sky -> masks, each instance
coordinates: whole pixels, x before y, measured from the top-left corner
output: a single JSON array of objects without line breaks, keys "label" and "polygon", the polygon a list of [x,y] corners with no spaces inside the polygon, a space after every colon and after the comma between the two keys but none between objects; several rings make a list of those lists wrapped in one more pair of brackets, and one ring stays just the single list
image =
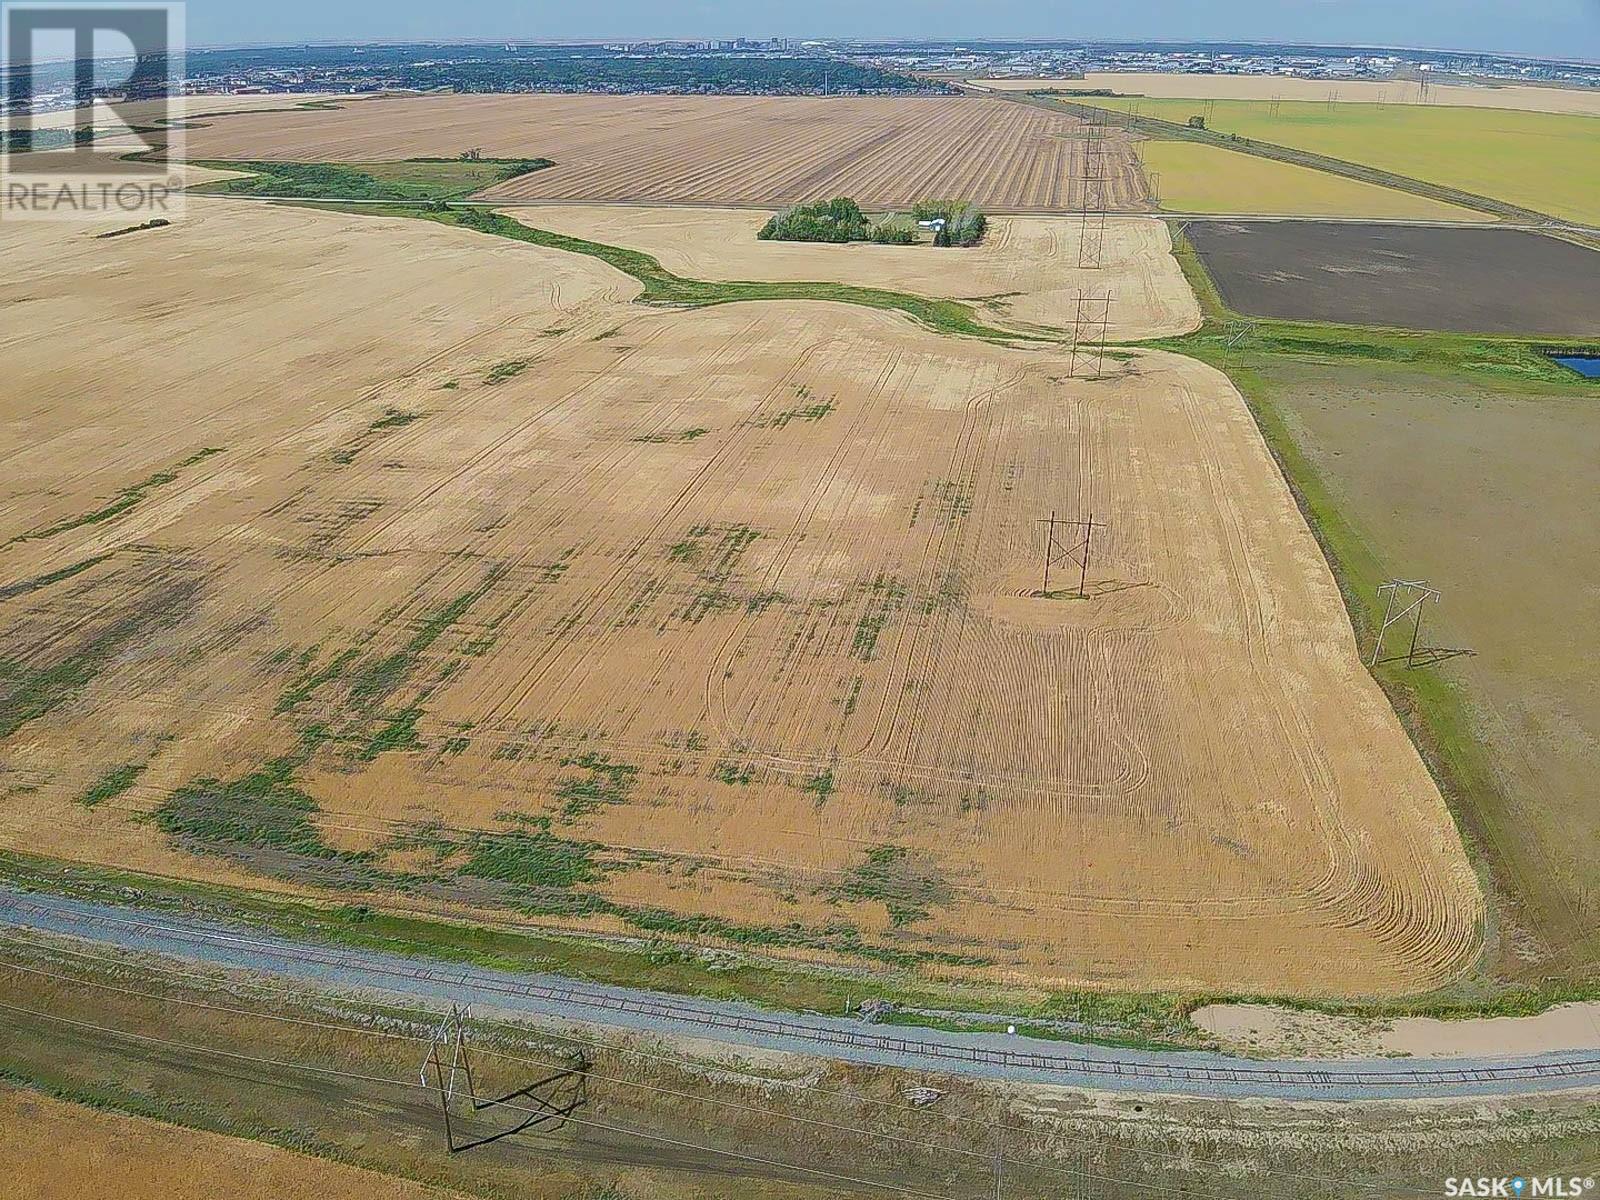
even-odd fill
[{"label": "sky", "polygon": [[192,46],[337,40],[719,38],[747,37],[1044,38],[1076,40],[1239,40],[1379,45],[1492,51],[1600,61],[1600,0],[1144,0],[1056,3],[1039,0],[806,0],[800,3],[744,0],[469,0],[465,3],[415,0],[188,0],[188,42]]}]

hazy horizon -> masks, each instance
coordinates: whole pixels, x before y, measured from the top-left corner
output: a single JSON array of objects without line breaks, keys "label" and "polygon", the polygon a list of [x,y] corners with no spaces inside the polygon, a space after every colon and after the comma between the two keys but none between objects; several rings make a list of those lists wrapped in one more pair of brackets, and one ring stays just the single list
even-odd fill
[{"label": "hazy horizon", "polygon": [[1140,42],[1145,43],[1241,42],[1486,53],[1600,62],[1600,0],[1539,0],[1514,8],[1493,0],[1419,0],[1399,6],[1374,0],[1228,0],[1204,10],[1170,0],[1126,0],[1112,11],[1087,4],[1042,10],[1036,0],[990,0],[979,16],[970,2],[885,0],[869,8],[840,0],[817,0],[804,10],[762,11],[733,0],[651,3],[640,0],[600,0],[584,6],[524,5],[511,0],[491,0],[448,12],[422,0],[315,0],[288,0],[273,6],[235,6],[192,0],[188,7],[188,41],[193,48],[310,43],[581,41],[779,37],[844,39]]}]

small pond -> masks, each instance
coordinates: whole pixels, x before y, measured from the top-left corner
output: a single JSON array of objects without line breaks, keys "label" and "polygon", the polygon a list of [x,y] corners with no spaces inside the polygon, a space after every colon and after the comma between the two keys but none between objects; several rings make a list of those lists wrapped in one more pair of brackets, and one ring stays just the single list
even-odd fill
[{"label": "small pond", "polygon": [[1600,380],[1600,354],[1552,354],[1548,356],[1558,364],[1568,368],[1587,378]]}]

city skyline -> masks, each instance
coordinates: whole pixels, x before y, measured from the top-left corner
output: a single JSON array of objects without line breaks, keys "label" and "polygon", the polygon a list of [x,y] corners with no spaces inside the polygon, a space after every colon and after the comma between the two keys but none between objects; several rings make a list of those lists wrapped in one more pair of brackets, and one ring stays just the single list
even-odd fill
[{"label": "city skyline", "polygon": [[802,11],[762,11],[728,0],[649,4],[633,0],[607,0],[578,8],[520,4],[496,0],[448,13],[414,0],[385,4],[360,0],[334,5],[289,0],[269,8],[189,4],[190,46],[213,47],[301,42],[580,41],[766,38],[941,40],[951,39],[1160,42],[1247,42],[1500,54],[1600,62],[1600,0],[1545,0],[1513,10],[1482,0],[1459,4],[1431,0],[1398,7],[1366,0],[1303,0],[1289,4],[1242,0],[1203,11],[1167,0],[1131,0],[1112,11],[1081,5],[1046,10],[1031,0],[993,0],[980,15],[969,5],[937,0],[922,4],[890,3],[864,8],[834,0],[821,0]]}]

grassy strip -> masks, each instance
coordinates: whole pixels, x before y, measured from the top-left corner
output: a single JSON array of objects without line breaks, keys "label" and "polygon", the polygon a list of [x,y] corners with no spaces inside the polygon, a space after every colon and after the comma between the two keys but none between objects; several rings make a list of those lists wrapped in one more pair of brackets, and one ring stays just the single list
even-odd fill
[{"label": "grassy strip", "polygon": [[182,470],[220,452],[220,448],[207,447],[170,468],[122,490],[112,501],[97,510],[64,520],[48,527],[15,536],[6,545],[47,538],[75,529],[108,521],[131,509],[144,500],[151,491],[175,481]]},{"label": "grassy strip", "polygon": [[[151,597],[144,606],[104,628],[75,647],[69,654],[48,666],[34,667],[20,659],[0,657],[0,706],[0,742],[9,737],[26,724],[53,711],[89,684],[101,671],[130,645],[135,645],[174,618],[174,614],[193,602],[193,590],[183,590],[167,601]],[[164,606],[167,602],[175,606],[170,612]]]},{"label": "grassy strip", "polygon": [[[662,944],[638,941],[605,943],[572,935],[531,930],[525,921],[516,931],[371,909],[363,905],[339,905],[292,900],[239,888],[171,879],[126,870],[72,864],[12,851],[0,852],[0,882],[12,887],[126,905],[130,888],[143,907],[177,913],[198,912],[215,919],[236,920],[297,940],[405,954],[511,971],[555,973],[607,984],[747,1002],[780,1010],[842,1012],[848,1001],[869,998],[912,1001],[927,1008],[951,1008],[952,994],[931,988],[904,988],[887,981],[752,962],[714,966]],[[496,868],[486,861],[485,874]]]},{"label": "grassy strip", "polygon": [[1052,342],[1058,339],[1042,335],[1014,333],[990,326],[977,319],[973,307],[960,301],[930,298],[885,289],[821,282],[729,282],[689,279],[669,272],[653,257],[642,252],[534,228],[515,219],[477,207],[459,207],[442,204],[369,208],[357,204],[319,207],[372,215],[414,217],[469,229],[553,249],[595,257],[640,282],[645,303],[693,308],[739,302],[769,300],[818,300],[848,303],[880,310],[899,311],[937,332],[1000,342]]},{"label": "grassy strip", "polygon": [[0,601],[37,591],[75,576],[89,570],[110,558],[110,552],[88,558],[63,568],[12,584],[0,587]]},{"label": "grassy strip", "polygon": [[[875,999],[913,1009],[1007,1016],[1024,1024],[1069,1021],[1094,1031],[1082,1036],[1051,1032],[1058,1039],[1150,1048],[1196,1047],[1207,1043],[1187,1021],[1194,1009],[1210,1003],[1260,1003],[1357,1018],[1530,1016],[1561,1002],[1600,998],[1600,987],[1556,983],[1487,992],[1458,988],[1395,1000],[1316,1001],[1272,996],[1155,992],[1060,991],[1044,995],[979,986],[944,984],[876,973],[867,975],[760,960],[715,964],[661,942],[611,941],[523,926],[513,930],[345,905],[295,899],[224,885],[201,883],[100,866],[76,864],[5,849],[0,852],[0,885],[117,905],[136,899],[141,908],[241,921],[288,938],[522,972],[551,973],[608,984],[752,1004],[769,1009],[839,1013],[864,1000]],[[904,1012],[887,1018],[898,1024],[945,1028],[938,1018]],[[968,1030],[987,1028],[967,1021]]]},{"label": "grassy strip", "polygon": [[130,789],[147,767],[145,763],[129,763],[112,768],[103,774],[94,784],[78,797],[78,802],[89,808],[123,794]]},{"label": "grassy strip", "polygon": [[351,163],[202,160],[192,165],[247,174],[245,178],[210,181],[187,189],[195,193],[278,198],[334,198],[352,201],[430,201],[465,197],[485,187],[555,165],[550,159],[466,159],[416,158],[393,162]]}]

